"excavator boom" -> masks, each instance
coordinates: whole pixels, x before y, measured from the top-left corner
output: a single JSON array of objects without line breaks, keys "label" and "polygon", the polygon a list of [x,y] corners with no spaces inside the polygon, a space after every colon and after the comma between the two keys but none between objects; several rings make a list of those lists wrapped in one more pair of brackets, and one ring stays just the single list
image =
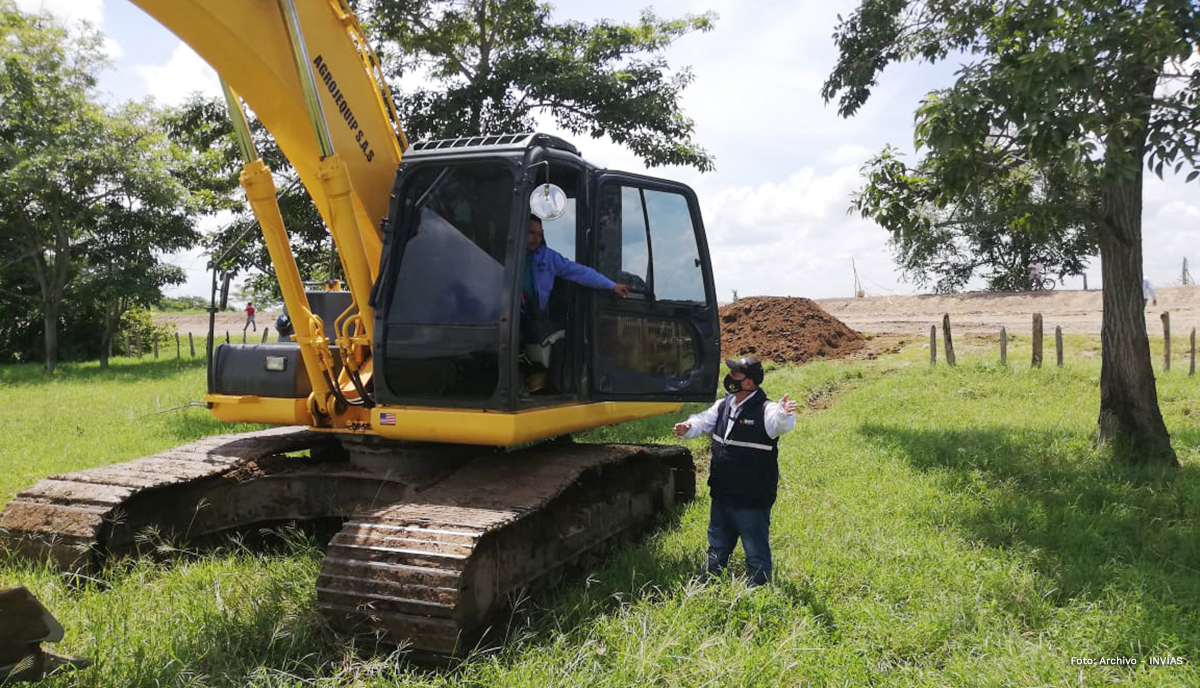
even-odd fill
[{"label": "excavator boom", "polygon": [[[279,0],[132,0],[198,53],[246,102],[269,131],[295,169],[328,225],[329,202],[317,177],[319,162],[324,156],[305,102],[307,90],[299,73],[291,36]],[[405,143],[380,74],[357,19],[342,0],[307,0],[294,3],[309,62],[318,87],[316,95],[326,120],[330,144],[348,168],[359,226],[373,230],[364,239],[370,263],[379,265],[379,222],[386,215],[392,182]]]}]

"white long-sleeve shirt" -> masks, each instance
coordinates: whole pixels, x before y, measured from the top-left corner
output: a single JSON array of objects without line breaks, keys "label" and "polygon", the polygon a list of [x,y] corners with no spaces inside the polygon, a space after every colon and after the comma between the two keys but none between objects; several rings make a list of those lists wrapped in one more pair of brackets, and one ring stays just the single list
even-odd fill
[{"label": "white long-sleeve shirt", "polygon": [[1142,283],[1144,300],[1149,301],[1153,300],[1156,301],[1156,296],[1153,288],[1148,278],[1144,278]]},{"label": "white long-sleeve shirt", "polygon": [[[752,397],[752,393],[739,403],[735,398],[730,400],[730,409],[727,427],[717,430],[715,426],[718,419],[719,408],[724,399],[719,400],[703,412],[691,415],[685,422],[689,427],[683,438],[689,439],[719,431],[721,438],[727,438],[746,400]],[[769,401],[764,404],[764,428],[771,439],[775,439],[794,428],[797,420],[796,413],[786,413],[778,402]]]}]

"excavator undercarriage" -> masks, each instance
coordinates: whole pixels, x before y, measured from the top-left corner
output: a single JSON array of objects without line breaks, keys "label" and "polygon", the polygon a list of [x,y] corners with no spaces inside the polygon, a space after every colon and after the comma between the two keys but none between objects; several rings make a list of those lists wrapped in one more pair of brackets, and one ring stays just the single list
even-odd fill
[{"label": "excavator undercarriage", "polygon": [[[0,545],[25,557],[48,559],[64,570],[97,570],[108,559],[132,553],[157,538],[186,542],[285,522],[341,521],[342,526],[329,545],[317,583],[317,605],[336,628],[373,634],[382,641],[440,655],[463,655],[516,592],[556,579],[573,562],[620,537],[649,527],[660,515],[695,496],[693,461],[687,449],[672,446],[598,445],[552,442],[506,454],[480,447],[473,455],[461,452],[439,465],[436,448],[409,448],[410,460],[355,461],[357,446],[346,452],[335,434],[286,427],[245,434],[209,438],[141,459],[47,478],[10,500],[0,517]],[[389,463],[402,469],[380,470],[373,466]]]}]

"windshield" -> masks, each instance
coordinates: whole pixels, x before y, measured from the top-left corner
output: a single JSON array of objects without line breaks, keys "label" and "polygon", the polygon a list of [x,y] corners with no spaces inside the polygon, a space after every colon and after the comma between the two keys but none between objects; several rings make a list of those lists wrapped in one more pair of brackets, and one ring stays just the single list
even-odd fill
[{"label": "windshield", "polygon": [[500,162],[452,165],[431,165],[414,170],[405,182],[402,207],[409,208],[401,262],[397,272],[388,315],[389,321],[416,323],[493,323],[499,320],[504,307],[503,264],[508,225],[510,221],[514,179],[508,166]]}]

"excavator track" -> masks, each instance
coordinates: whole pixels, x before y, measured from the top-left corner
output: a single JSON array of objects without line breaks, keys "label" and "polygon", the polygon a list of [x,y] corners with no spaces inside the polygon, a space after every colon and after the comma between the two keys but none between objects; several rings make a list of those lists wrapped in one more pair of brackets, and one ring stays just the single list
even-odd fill
[{"label": "excavator track", "polygon": [[51,561],[63,570],[95,570],[106,557],[131,553],[153,536],[189,541],[224,532],[265,524],[336,516],[345,509],[367,508],[407,496],[406,486],[353,470],[343,462],[325,463],[313,458],[290,458],[286,455],[306,451],[318,458],[322,451],[341,452],[336,436],[285,427],[250,433],[210,437],[150,456],[92,469],[52,476],[17,494],[0,515],[0,547],[25,558]]},{"label": "excavator track", "polygon": [[507,455],[476,460],[409,503],[396,504],[351,519],[332,540],[317,583],[318,605],[326,616],[341,626],[375,631],[381,640],[440,654],[466,654],[494,614],[507,606],[511,594],[554,580],[568,565],[623,534],[633,534],[651,525],[664,511],[695,496],[692,455],[681,447],[556,444],[524,451],[519,459]]},{"label": "excavator track", "polygon": [[684,447],[551,443],[508,454],[485,453],[460,467],[415,481],[360,469],[346,461],[335,436],[290,427],[210,438],[141,459],[47,478],[14,497],[0,515],[0,547],[28,558],[48,559],[63,569],[97,569],[107,557],[135,551],[150,533],[186,541],[272,523],[337,518],[345,523],[331,541],[317,583],[317,606],[334,625],[347,631],[373,633],[380,641],[438,655],[464,655],[517,592],[551,583],[579,558],[650,527],[663,513],[695,496],[694,470],[690,453]]}]

